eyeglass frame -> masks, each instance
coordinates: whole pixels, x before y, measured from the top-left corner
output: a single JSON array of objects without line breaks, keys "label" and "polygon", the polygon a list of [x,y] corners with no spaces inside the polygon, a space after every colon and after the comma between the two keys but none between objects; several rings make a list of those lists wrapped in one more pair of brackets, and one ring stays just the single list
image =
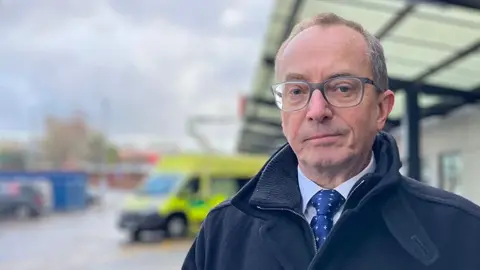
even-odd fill
[{"label": "eyeglass frame", "polygon": [[[322,82],[316,83],[309,82],[305,80],[290,80],[274,84],[270,87],[275,99],[276,94],[275,89],[282,84],[299,82],[306,84],[309,88],[309,95],[305,105],[297,109],[291,110],[285,110],[279,107],[276,101],[275,102],[278,108],[283,111],[288,112],[296,111],[304,109],[310,102],[312,95],[315,90],[319,90],[327,103],[332,106],[338,108],[349,108],[357,106],[362,102],[364,97],[365,91],[365,84],[369,84],[375,87],[380,93],[385,91],[378,87],[375,82],[371,79],[367,77],[363,77],[346,75],[341,75],[343,76],[338,76],[332,77]],[[355,79],[360,80],[362,89],[361,92],[361,96],[358,103],[354,105],[348,106],[336,106],[330,103],[330,102],[326,97],[325,92],[325,88],[324,90],[326,84],[333,80],[342,79]]]}]

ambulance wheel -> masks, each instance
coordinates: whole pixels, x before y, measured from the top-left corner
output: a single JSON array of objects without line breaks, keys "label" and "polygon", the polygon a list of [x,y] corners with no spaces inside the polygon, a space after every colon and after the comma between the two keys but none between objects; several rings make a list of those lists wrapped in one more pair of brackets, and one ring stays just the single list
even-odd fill
[{"label": "ambulance wheel", "polygon": [[184,215],[178,214],[176,214],[169,217],[166,222],[166,233],[168,237],[173,238],[178,238],[185,237],[187,233],[187,221]]}]

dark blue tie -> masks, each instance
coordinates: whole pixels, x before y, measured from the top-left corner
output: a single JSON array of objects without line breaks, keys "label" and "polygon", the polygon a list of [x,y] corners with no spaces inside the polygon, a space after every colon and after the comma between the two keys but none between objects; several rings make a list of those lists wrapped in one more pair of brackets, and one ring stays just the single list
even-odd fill
[{"label": "dark blue tie", "polygon": [[335,214],[345,202],[345,198],[341,194],[335,190],[321,190],[314,195],[310,201],[310,205],[316,209],[316,214],[313,218],[310,224],[314,232],[316,241],[317,247],[320,247],[324,242],[333,226],[333,218]]}]

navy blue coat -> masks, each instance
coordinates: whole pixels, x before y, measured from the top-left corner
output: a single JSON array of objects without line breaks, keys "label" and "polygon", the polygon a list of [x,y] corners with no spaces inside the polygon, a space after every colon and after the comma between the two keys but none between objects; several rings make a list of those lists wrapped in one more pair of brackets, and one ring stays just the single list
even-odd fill
[{"label": "navy blue coat", "polygon": [[389,134],[379,133],[373,147],[377,163],[376,171],[363,177],[362,182],[349,196],[343,213],[320,250],[316,250],[312,231],[302,214],[302,203],[296,175],[297,160],[291,148],[287,144],[273,155],[259,173],[230,200],[223,203],[210,212],[186,257],[182,269],[187,270],[254,270],[279,269],[298,270],[311,269],[334,270],[453,270],[480,270],[480,207],[461,197],[402,176],[399,172],[401,164],[396,143]]}]

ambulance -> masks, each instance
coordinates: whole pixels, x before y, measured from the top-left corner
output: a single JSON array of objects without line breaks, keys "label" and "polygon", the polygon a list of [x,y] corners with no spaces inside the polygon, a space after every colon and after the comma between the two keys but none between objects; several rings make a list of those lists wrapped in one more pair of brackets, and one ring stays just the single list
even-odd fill
[{"label": "ambulance", "polygon": [[127,232],[131,241],[139,241],[141,233],[145,231],[163,231],[167,237],[174,238],[184,237],[190,234],[195,234],[210,210],[218,204],[234,195],[254,176],[258,173],[267,160],[269,156],[245,154],[234,155],[214,154],[180,154],[163,156],[155,168],[126,201],[120,215],[118,223],[119,228]]}]

